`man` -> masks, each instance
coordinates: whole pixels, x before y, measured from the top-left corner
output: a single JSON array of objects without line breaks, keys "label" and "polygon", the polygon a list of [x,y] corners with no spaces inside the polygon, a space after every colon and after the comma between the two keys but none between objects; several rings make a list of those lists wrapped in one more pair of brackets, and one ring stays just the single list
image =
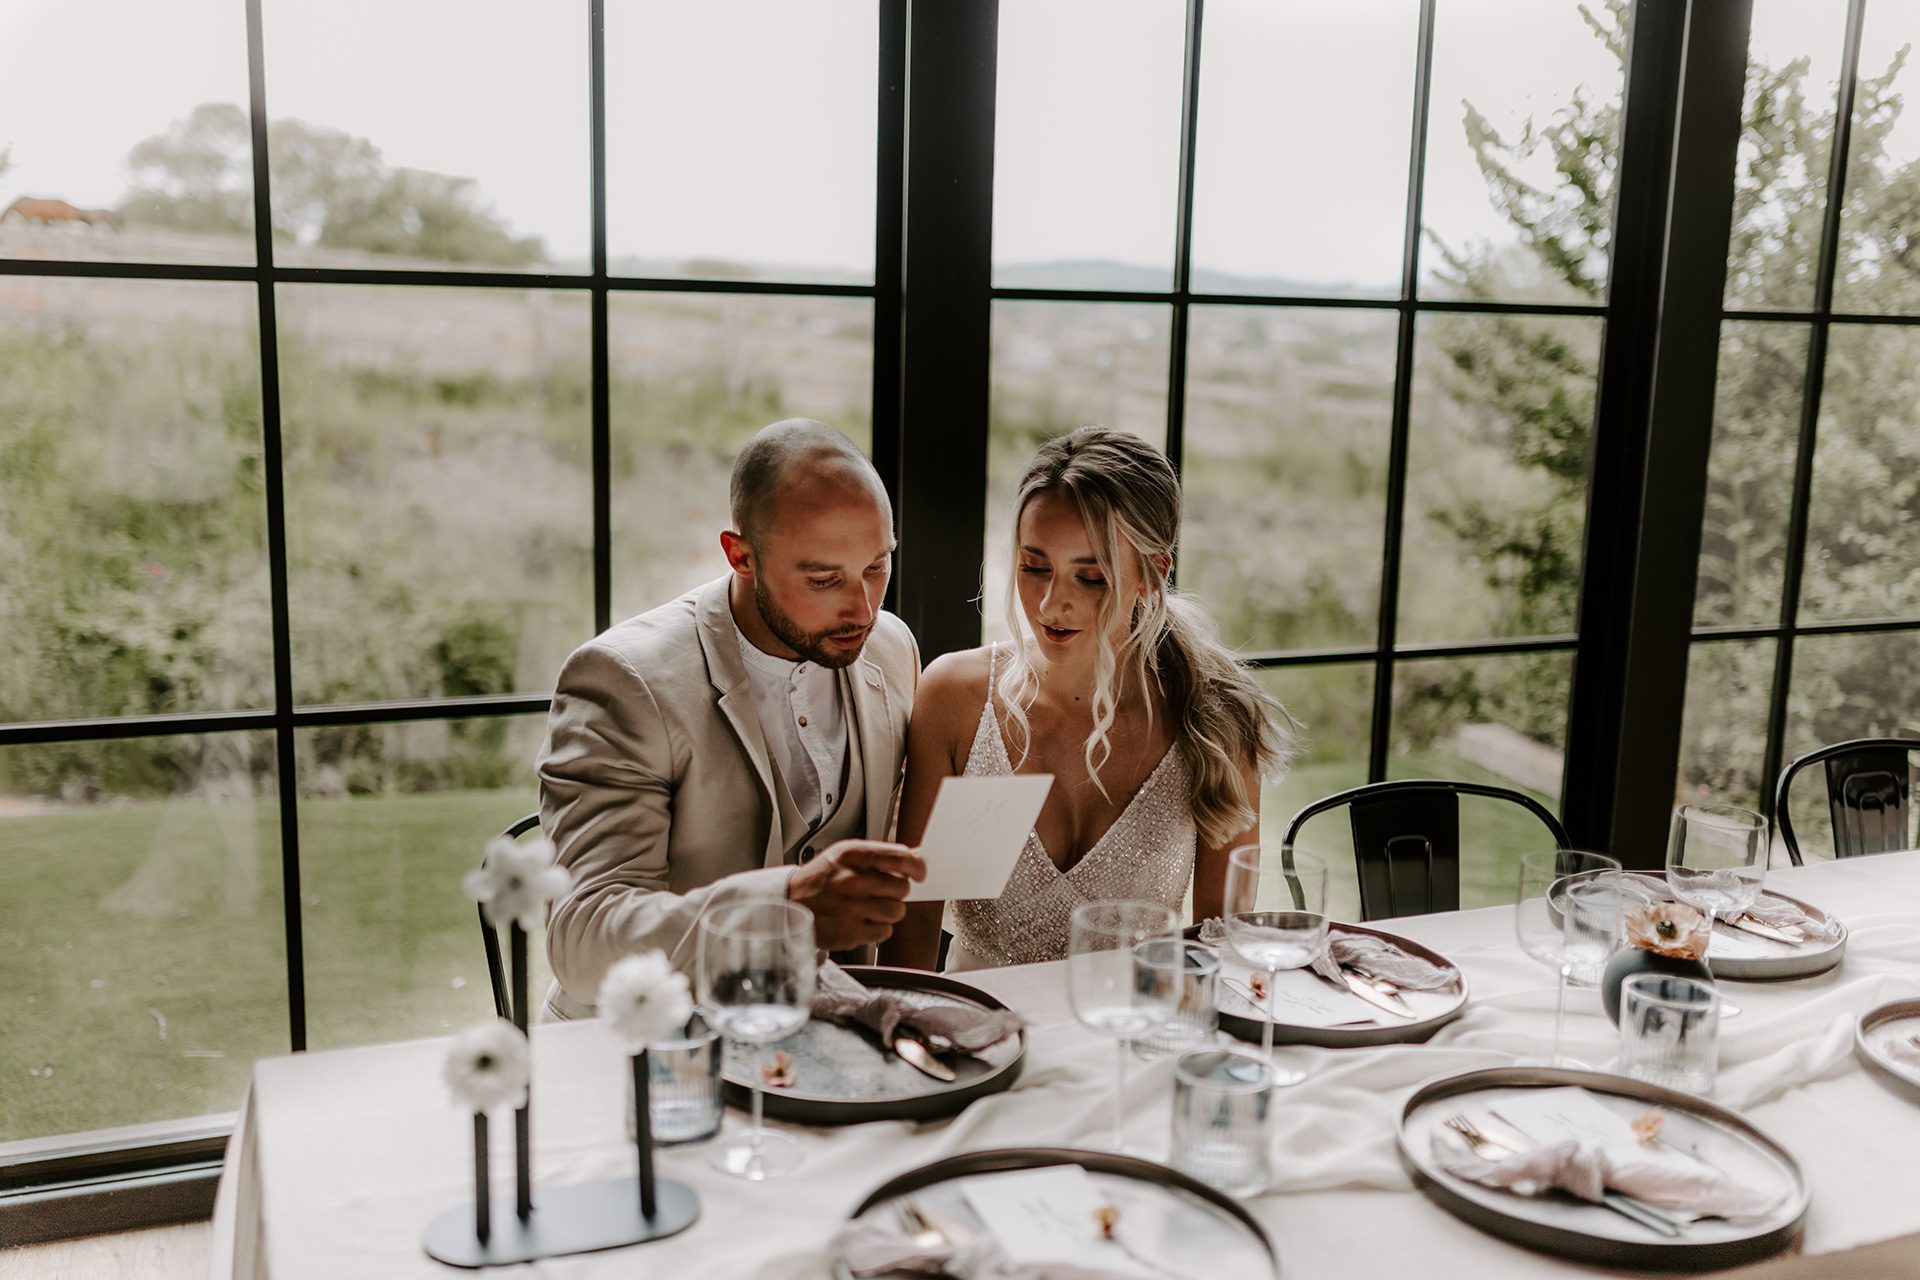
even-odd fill
[{"label": "man", "polygon": [[575,651],[562,669],[539,762],[542,825],[576,883],[552,908],[547,947],[557,981],[548,998],[549,1017],[588,1017],[606,968],[625,954],[659,947],[683,970],[693,970],[700,915],[723,902],[791,899],[814,911],[818,944],[840,951],[882,942],[902,915],[909,880],[926,876],[919,856],[887,840],[894,816],[920,656],[907,626],[881,609],[895,546],[890,502],[872,465],[845,437],[822,423],[793,418],[762,429],[736,459],[729,485],[733,527],[720,536],[730,573],[672,602],[614,627]]}]

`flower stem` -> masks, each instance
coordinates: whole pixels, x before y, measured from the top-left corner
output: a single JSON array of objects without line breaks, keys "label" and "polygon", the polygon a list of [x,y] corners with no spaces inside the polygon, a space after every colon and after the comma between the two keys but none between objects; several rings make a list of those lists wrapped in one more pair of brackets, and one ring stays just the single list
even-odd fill
[{"label": "flower stem", "polygon": [[474,1132],[476,1171],[475,1224],[477,1240],[484,1245],[490,1240],[489,1140],[488,1116],[482,1111],[474,1114]]},{"label": "flower stem", "polygon": [[644,1048],[631,1059],[636,1106],[635,1119],[635,1134],[638,1160],[641,1213],[644,1219],[651,1221],[656,1213],[656,1191],[649,1094],[650,1066],[648,1051]]}]

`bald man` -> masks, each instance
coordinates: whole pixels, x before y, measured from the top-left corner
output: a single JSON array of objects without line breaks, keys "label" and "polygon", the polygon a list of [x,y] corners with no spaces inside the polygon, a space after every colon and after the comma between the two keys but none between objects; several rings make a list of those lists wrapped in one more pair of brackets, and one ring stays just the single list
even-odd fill
[{"label": "bald man", "polygon": [[891,504],[871,463],[844,436],[822,423],[794,418],[762,429],[738,455],[729,484],[733,528],[719,535],[729,574],[670,603],[615,626],[574,652],[561,671],[539,764],[542,826],[577,879],[552,911],[546,940],[556,981],[547,998],[550,1018],[588,1017],[606,969],[623,955],[659,947],[684,971],[692,971],[701,913],[723,902],[788,899],[812,909],[820,946],[843,951],[884,941],[902,915],[909,882],[926,874],[919,857],[889,841],[903,766],[905,735],[921,664],[908,627],[881,609],[895,545]]}]

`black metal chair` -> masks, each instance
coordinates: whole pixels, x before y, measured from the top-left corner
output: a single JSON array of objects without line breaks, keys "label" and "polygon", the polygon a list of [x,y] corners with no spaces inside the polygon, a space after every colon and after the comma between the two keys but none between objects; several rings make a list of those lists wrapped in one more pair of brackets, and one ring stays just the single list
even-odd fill
[{"label": "black metal chair", "polygon": [[[497,1015],[503,1019],[517,1022],[508,990],[508,983],[498,931],[486,920],[485,911],[480,909],[479,918],[492,992]],[[517,839],[528,831],[538,829],[540,818],[537,812],[519,819],[507,827],[503,834],[509,839]],[[541,997],[530,993],[528,999],[529,1005],[538,1001]]]},{"label": "black metal chair", "polygon": [[1396,780],[1370,784],[1331,795],[1306,806],[1290,820],[1283,840],[1283,857],[1290,861],[1299,830],[1310,818],[1345,805],[1349,808],[1363,919],[1368,920],[1459,909],[1459,797],[1465,795],[1489,798],[1518,805],[1540,820],[1556,848],[1568,848],[1568,836],[1557,818],[1541,804],[1520,792],[1481,784],[1443,780]]},{"label": "black metal chair", "polygon": [[1788,805],[1791,783],[1798,772],[1816,763],[1825,763],[1835,856],[1845,858],[1911,848],[1908,825],[1911,784],[1910,752],[1920,749],[1920,740],[1904,738],[1866,738],[1829,745],[1795,759],[1781,773],[1775,792],[1775,816],[1793,865],[1803,864]]}]

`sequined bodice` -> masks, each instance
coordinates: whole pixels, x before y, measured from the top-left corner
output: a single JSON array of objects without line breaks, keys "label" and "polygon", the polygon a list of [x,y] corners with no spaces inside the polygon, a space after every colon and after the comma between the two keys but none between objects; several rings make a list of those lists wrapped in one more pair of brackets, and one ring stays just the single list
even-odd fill
[{"label": "sequined bodice", "polygon": [[[1030,833],[1000,898],[957,901],[951,904],[956,937],[951,967],[1021,964],[1061,959],[1067,956],[1072,909],[1086,902],[1110,900],[1153,901],[1180,909],[1192,871],[1197,836],[1191,816],[1191,776],[1175,744],[1135,794],[1115,822],[1079,861],[1064,873],[1054,865],[1036,831]],[[1002,776],[1014,773],[990,695],[967,758],[963,776]]]}]

